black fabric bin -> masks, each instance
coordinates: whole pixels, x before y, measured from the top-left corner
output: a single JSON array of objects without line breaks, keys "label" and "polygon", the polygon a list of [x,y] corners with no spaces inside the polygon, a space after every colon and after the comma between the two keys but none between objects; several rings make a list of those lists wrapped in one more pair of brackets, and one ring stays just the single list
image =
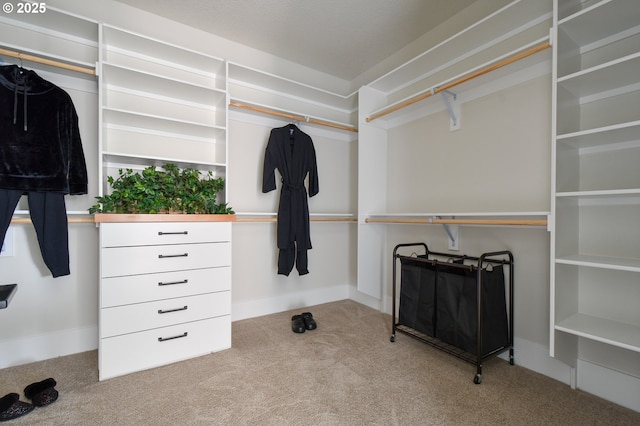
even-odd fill
[{"label": "black fabric bin", "polygon": [[[477,271],[439,263],[436,278],[436,292],[437,318],[436,337],[444,342],[470,353],[477,353]],[[483,269],[481,273],[482,345],[482,356],[509,344],[508,323],[506,304],[504,273],[503,266],[495,266],[490,270]]]},{"label": "black fabric bin", "polygon": [[[412,328],[431,337],[435,337],[436,294],[435,296],[436,276],[436,272],[435,265],[414,258],[406,257],[400,258],[401,264],[401,285],[399,309],[399,323]],[[425,256],[419,256],[421,259]]]}]

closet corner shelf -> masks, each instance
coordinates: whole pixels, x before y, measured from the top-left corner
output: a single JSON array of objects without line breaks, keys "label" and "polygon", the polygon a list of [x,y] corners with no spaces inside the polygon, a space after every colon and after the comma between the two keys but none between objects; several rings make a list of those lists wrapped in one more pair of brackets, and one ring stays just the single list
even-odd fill
[{"label": "closet corner shelf", "polygon": [[640,272],[640,259],[624,258],[618,258],[607,256],[602,256],[579,254],[569,254],[567,255],[557,256],[555,260],[555,264],[561,264],[606,269],[627,271],[634,272]]},{"label": "closet corner shelf", "polygon": [[369,214],[364,220],[365,223],[384,223],[407,224],[431,224],[474,225],[505,226],[525,226],[546,227],[548,223],[549,212],[503,212],[497,213],[484,212],[480,213],[425,213],[421,214],[405,213]]},{"label": "closet corner shelf", "polygon": [[93,219],[95,223],[114,223],[137,222],[141,223],[148,222],[236,222],[236,215],[216,214],[119,214],[101,213],[95,214]]},{"label": "closet corner shelf", "polygon": [[618,197],[628,196],[629,197],[634,197],[640,196],[640,188],[631,188],[629,189],[601,190],[579,191],[557,192],[555,197],[562,198],[560,197],[575,198],[595,198]]},{"label": "closet corner shelf", "polygon": [[559,322],[555,326],[556,330],[626,349],[640,353],[640,327],[634,325],[588,315],[577,313]]}]

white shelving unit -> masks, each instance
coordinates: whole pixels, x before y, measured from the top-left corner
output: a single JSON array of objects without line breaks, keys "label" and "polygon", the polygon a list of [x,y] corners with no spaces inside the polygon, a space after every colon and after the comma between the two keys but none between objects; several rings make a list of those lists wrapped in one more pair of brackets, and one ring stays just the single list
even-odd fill
[{"label": "white shelving unit", "polygon": [[100,72],[101,76],[100,111],[102,125],[100,141],[103,165],[100,178],[104,183],[107,175],[113,175],[123,164],[133,168],[172,162],[179,166],[214,172],[215,177],[225,177],[227,164],[227,64],[224,60],[167,43],[103,23],[101,30]]},{"label": "white shelving unit", "polygon": [[[99,357],[101,379],[112,377],[228,348],[231,344],[231,222],[233,217],[206,218],[211,215],[129,215],[110,215],[117,219],[95,220],[114,223],[100,223],[100,291],[101,295]],[[109,192],[107,176],[117,176],[120,168],[140,169],[172,163],[179,167],[213,172],[214,177],[227,178],[228,153],[227,146],[228,116],[227,61],[106,24],[101,24],[99,67],[100,171],[101,195]],[[173,253],[180,247],[179,254],[157,255],[159,249]],[[227,202],[226,188],[216,201]]]},{"label": "white shelving unit", "polygon": [[[640,72],[640,8],[635,0],[604,0],[598,1],[554,0],[554,34],[556,46],[554,57],[553,145],[552,212],[554,219],[552,238],[550,354],[575,367],[581,359],[631,376],[640,377],[640,248],[640,166]],[[621,362],[617,347],[637,354],[626,354],[625,359],[636,360]]]}]

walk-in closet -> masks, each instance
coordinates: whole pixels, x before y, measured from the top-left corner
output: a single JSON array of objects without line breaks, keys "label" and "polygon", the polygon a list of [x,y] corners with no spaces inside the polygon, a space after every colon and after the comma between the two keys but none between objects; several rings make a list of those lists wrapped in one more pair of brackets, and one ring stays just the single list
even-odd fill
[{"label": "walk-in closet", "polygon": [[[638,210],[640,120],[638,116],[640,9],[634,0],[497,0],[459,1],[460,10],[358,75],[348,78],[279,57],[273,53],[132,5],[134,1],[49,0],[41,12],[0,14],[0,66],[31,70],[67,92],[75,107],[88,178],[87,194],[66,195],[70,274],[54,278],[44,261],[26,197],[21,198],[9,222],[0,258],[0,369],[91,351],[100,356],[98,382],[233,348],[234,322],[345,300],[352,301],[390,316],[380,336],[393,352],[413,336],[426,343],[424,351],[442,349],[471,364],[460,363],[472,386],[485,386],[492,377],[481,370],[486,362],[504,362],[530,370],[640,413],[640,310]],[[234,212],[225,218],[172,218],[164,227],[155,219],[114,218],[88,212],[123,170],[138,172],[170,163],[225,181],[217,201]],[[312,142],[313,173],[292,183],[279,172],[275,176],[276,190],[266,190],[264,169],[274,130],[290,129],[291,159],[294,154],[294,130]],[[281,247],[282,191],[304,193],[310,239],[308,251]],[[470,336],[450,335],[443,327],[464,315]],[[446,294],[445,286],[459,278],[465,295]],[[297,256],[286,275],[280,263],[288,249]],[[11,101],[27,110],[25,99],[11,92]],[[143,320],[143,306],[163,318]],[[453,312],[467,295],[467,313]],[[317,318],[319,330],[331,318]]]}]

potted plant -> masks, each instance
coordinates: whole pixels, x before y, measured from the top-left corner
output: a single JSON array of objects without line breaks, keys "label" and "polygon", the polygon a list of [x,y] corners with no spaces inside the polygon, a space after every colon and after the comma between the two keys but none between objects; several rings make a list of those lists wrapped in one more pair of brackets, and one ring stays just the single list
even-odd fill
[{"label": "potted plant", "polygon": [[144,214],[175,213],[194,214],[235,214],[231,208],[225,203],[216,203],[217,194],[224,188],[224,178],[214,178],[211,171],[204,174],[197,170],[190,168],[179,169],[176,165],[170,163],[163,165],[160,170],[151,165],[139,173],[129,169],[119,169],[119,177],[108,176],[107,180],[112,189],[111,193],[97,198],[98,203],[89,208],[89,213]]}]

